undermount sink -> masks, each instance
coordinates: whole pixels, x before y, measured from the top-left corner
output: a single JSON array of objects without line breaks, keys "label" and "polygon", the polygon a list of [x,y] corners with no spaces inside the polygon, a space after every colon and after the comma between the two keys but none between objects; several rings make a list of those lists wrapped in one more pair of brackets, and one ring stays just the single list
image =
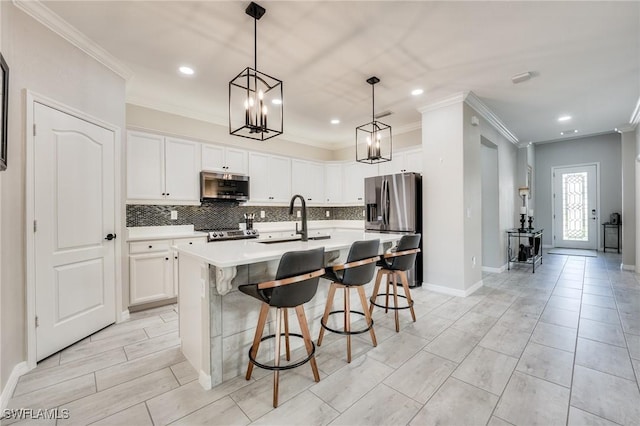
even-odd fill
[{"label": "undermount sink", "polygon": [[[302,237],[298,236],[293,237],[279,238],[259,240],[255,242],[265,244],[285,243],[284,242],[300,241]],[[308,240],[318,240],[329,239],[332,237],[329,235],[317,235],[308,237]]]}]

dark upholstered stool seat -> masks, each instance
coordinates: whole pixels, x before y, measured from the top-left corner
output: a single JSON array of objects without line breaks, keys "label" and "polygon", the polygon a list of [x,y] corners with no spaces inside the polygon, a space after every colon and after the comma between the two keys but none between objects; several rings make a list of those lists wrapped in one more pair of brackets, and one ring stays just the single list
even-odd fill
[{"label": "dark upholstered stool seat", "polygon": [[[310,361],[316,383],[320,379],[314,354],[315,348],[310,335],[303,304],[311,300],[316,293],[319,280],[324,273],[324,247],[311,250],[285,253],[280,260],[275,280],[255,284],[239,285],[240,291],[262,302],[260,313],[252,346],[249,351],[249,362],[245,379],[250,380],[254,365],[274,371],[273,406],[277,407],[278,399],[279,371],[298,367]],[[294,336],[303,339],[307,353],[307,357],[295,363],[280,366],[280,353],[282,325],[284,321],[284,328],[286,352],[286,359],[290,361],[290,352],[289,337]],[[255,361],[261,341],[275,338],[275,351],[273,365],[268,365]],[[287,308],[295,308],[302,335],[289,333]],[[262,337],[270,307],[276,308],[276,322],[274,334]]]},{"label": "dark upholstered stool seat", "polygon": [[[374,275],[376,262],[379,258],[378,253],[380,242],[377,240],[357,241],[352,244],[345,264],[337,265],[327,269],[323,277],[331,281],[325,309],[321,322],[321,327],[318,339],[318,346],[321,345],[325,330],[340,334],[347,335],[347,361],[351,362],[351,335],[369,332],[372,340],[373,346],[377,346],[376,338],[371,317],[370,317],[363,286],[371,281]],[[327,323],[329,316],[336,314],[344,314],[344,330],[337,330],[329,327]],[[351,310],[349,290],[354,287],[358,293],[362,306],[363,312]],[[351,330],[351,312],[365,317],[367,326],[359,330]],[[344,289],[344,309],[331,311],[335,294],[338,288]]]},{"label": "dark upholstered stool seat", "polygon": [[[395,312],[395,318],[396,332],[399,332],[399,311],[405,309],[410,309],[411,315],[414,322],[416,318],[407,278],[406,273],[414,264],[419,249],[421,234],[412,234],[403,236],[398,243],[394,251],[383,255],[381,260],[377,262],[377,266],[381,267],[377,275],[372,295],[370,299],[369,313],[373,313],[374,306],[380,307],[385,309],[386,314],[390,308]],[[387,277],[385,293],[378,293],[382,278],[385,274]],[[397,288],[399,280],[404,291],[404,295],[398,293]],[[407,300],[407,304],[403,305],[399,305],[398,298],[403,298]],[[385,296],[385,304],[377,303],[377,298]],[[393,292],[393,297],[394,303],[392,307],[389,302],[391,289]]]}]

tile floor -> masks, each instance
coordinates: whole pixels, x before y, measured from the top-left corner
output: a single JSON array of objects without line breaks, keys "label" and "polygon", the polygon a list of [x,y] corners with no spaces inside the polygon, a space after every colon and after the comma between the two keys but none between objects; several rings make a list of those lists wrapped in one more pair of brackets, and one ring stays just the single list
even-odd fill
[{"label": "tile floor", "polygon": [[[417,323],[410,323],[408,312],[402,311],[401,333],[394,333],[392,317],[377,309],[375,314],[378,348],[372,348],[367,333],[354,338],[352,364],[346,363],[344,338],[329,333],[316,353],[322,381],[314,383],[308,365],[281,373],[279,409],[271,408],[272,374],[256,369],[250,382],[240,376],[206,392],[198,385],[196,374],[184,359],[178,348],[177,315],[172,306],[132,314],[129,321],[109,327],[40,363],[37,368],[20,379],[9,407],[67,408],[71,417],[56,424],[143,425],[251,424],[414,425],[640,425],[640,286],[637,274],[619,271],[620,255],[602,254],[596,258],[548,255],[534,275],[526,268],[484,276],[484,287],[468,298],[454,298],[415,288]],[[56,422],[40,420],[34,423],[51,425]]]}]

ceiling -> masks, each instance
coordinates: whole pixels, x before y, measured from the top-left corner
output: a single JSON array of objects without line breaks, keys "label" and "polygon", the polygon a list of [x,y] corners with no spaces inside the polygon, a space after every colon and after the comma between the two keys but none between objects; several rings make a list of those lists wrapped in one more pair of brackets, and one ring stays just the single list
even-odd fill
[{"label": "ceiling", "polygon": [[[371,89],[365,80],[374,74],[382,80],[376,87],[376,112],[389,111],[393,114],[381,119],[397,133],[419,128],[421,119],[418,108],[465,91],[473,91],[522,143],[562,139],[561,130],[578,129],[574,136],[604,133],[629,122],[640,95],[640,2],[560,2],[300,1],[259,1],[268,11],[258,23],[258,69],[284,81],[284,138],[334,149],[354,143],[355,127],[371,120]],[[132,70],[134,77],[127,82],[127,102],[228,125],[228,81],[253,62],[253,19],[243,12],[250,1],[45,1],[45,5]],[[535,76],[524,83],[512,84],[511,76],[528,71]],[[176,71],[184,63],[195,68],[195,75],[187,78]],[[425,89],[421,96],[410,96],[413,88]],[[559,124],[557,118],[569,114],[573,119]],[[342,121],[337,125],[329,123],[335,117]]]}]

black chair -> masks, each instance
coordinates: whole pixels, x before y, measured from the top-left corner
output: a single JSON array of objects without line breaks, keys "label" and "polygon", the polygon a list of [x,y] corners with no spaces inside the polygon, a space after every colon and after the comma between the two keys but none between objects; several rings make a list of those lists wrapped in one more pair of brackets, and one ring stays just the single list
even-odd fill
[{"label": "black chair", "polygon": [[[390,308],[395,311],[395,318],[396,332],[399,332],[399,310],[404,309],[410,309],[411,315],[414,322],[417,321],[413,307],[414,303],[411,297],[406,272],[413,267],[419,248],[421,234],[412,234],[403,236],[398,243],[394,251],[384,254],[378,264],[381,268],[378,272],[370,302],[369,313],[373,313],[374,306],[384,308],[386,314]],[[383,275],[387,275],[386,289],[386,293],[378,293]],[[400,280],[404,291],[404,295],[399,295],[397,289],[398,280]],[[390,292],[390,286],[393,290],[394,305],[390,306],[389,302]],[[398,303],[398,297],[407,299],[407,305],[400,306]],[[381,296],[385,296],[385,305],[376,303],[376,299]]]},{"label": "black chair", "polygon": [[[373,327],[373,322],[370,315],[363,286],[371,281],[375,273],[376,263],[379,258],[378,253],[380,244],[378,239],[367,241],[357,241],[352,244],[345,264],[336,265],[326,271],[323,277],[331,281],[325,309],[321,322],[321,327],[317,343],[320,347],[324,334],[324,329],[329,331],[347,336],[347,362],[351,362],[351,335],[364,333],[370,331],[373,347],[377,346],[376,336]],[[330,315],[344,313],[344,331],[333,329],[327,326],[327,322]],[[350,290],[353,288],[357,289],[364,312],[352,311],[350,305]],[[351,313],[364,316],[368,327],[358,330],[351,330],[350,317]],[[335,294],[337,288],[344,288],[344,309],[331,311]]]},{"label": "black chair", "polygon": [[[310,361],[315,381],[320,380],[315,357],[315,347],[311,339],[305,314],[303,304],[311,300],[316,293],[319,280],[324,273],[324,247],[311,250],[285,253],[280,260],[275,280],[238,286],[240,291],[259,300],[262,304],[253,343],[249,351],[249,360],[246,379],[250,379],[254,365],[266,369],[274,371],[273,407],[278,407],[278,397],[279,371],[295,368]],[[292,364],[280,365],[281,328],[283,316],[286,351],[286,359],[290,361],[289,336],[303,338],[308,357]],[[275,338],[275,353],[273,365],[262,364],[256,360],[258,349],[261,342],[271,338]],[[270,306],[276,308],[276,317],[275,334],[262,337]],[[302,335],[289,332],[287,308],[295,308]]]}]

